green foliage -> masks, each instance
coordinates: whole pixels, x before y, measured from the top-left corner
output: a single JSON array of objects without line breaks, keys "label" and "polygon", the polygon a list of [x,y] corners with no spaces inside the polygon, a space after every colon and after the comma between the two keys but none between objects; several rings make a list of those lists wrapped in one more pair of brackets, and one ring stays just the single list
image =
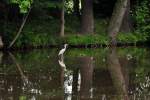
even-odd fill
[{"label": "green foliage", "polygon": [[48,0],[34,0],[34,7],[39,8],[58,8],[56,7],[60,8],[61,6],[60,2],[56,1]]},{"label": "green foliage", "polygon": [[15,3],[19,5],[20,11],[22,13],[26,13],[31,6],[32,2],[34,1],[31,0],[10,0],[11,3]]},{"label": "green foliage", "polygon": [[28,46],[32,46],[36,47],[41,46],[47,46],[51,44],[52,45],[58,45],[57,41],[57,37],[46,34],[45,33],[43,34],[36,33],[36,34],[32,32],[30,32],[22,34],[16,43],[15,46],[19,47],[22,46],[26,46],[24,47]]},{"label": "green foliage", "polygon": [[[103,44],[108,45],[110,40],[109,39],[106,33],[106,29],[108,24],[108,20],[106,19],[95,19],[94,23],[95,23],[94,28],[95,34],[93,35],[77,35],[80,31],[80,20],[74,16],[70,14],[66,15],[65,18],[65,35],[67,35],[63,38],[59,38],[60,22],[59,15],[56,14],[60,11],[55,11],[54,13],[58,17],[56,18],[51,16],[51,12],[48,11],[51,10],[57,10],[55,9],[50,9],[53,8],[61,8],[63,4],[59,2],[61,1],[41,0],[34,0],[34,4],[33,5],[32,14],[29,20],[26,24],[24,28],[22,33],[16,43],[15,46],[19,47],[22,46],[33,46],[38,47],[36,46],[52,45],[56,45],[64,43],[68,43],[74,45],[78,45],[99,44]],[[150,15],[150,11],[148,7],[148,0],[143,0],[145,1],[142,1],[136,5],[135,10],[133,14],[133,17],[136,22],[136,32],[132,33],[124,34],[118,34],[117,39],[118,43],[136,43],[140,41],[147,41],[149,35],[150,29],[150,24],[148,23]],[[17,31],[20,24],[19,21],[17,24],[12,22],[8,22],[7,25],[6,34],[4,34],[4,41],[7,46],[12,40],[16,34]],[[10,0],[12,4],[13,3],[14,3],[18,4],[22,13],[26,13],[27,11],[30,7],[33,1],[33,0]],[[73,2],[69,0],[66,0],[65,3],[66,13],[70,12],[71,14],[73,10]]]},{"label": "green foliage", "polygon": [[96,44],[103,44],[108,45],[109,41],[108,42],[108,37],[103,35],[98,35],[94,34],[96,35],[68,35],[64,38],[65,42],[66,42],[73,45],[81,45]]},{"label": "green foliage", "polygon": [[[52,20],[44,18],[42,20],[38,20],[38,18],[30,21],[25,24],[27,25],[25,25],[22,33],[16,42],[14,46],[17,47],[32,46],[36,47],[39,46],[58,45],[63,43],[67,43],[71,45],[86,45],[90,44],[97,45],[108,45],[110,40],[105,32],[107,24],[107,21],[105,20],[96,20],[95,26],[96,28],[95,34],[93,35],[80,35],[76,33],[78,33],[80,28],[80,24],[78,19],[73,20],[74,18],[75,17],[67,16],[65,31],[66,36],[64,38],[60,38],[58,32],[59,34],[59,23],[60,23],[58,19],[52,19]],[[131,33],[126,34],[124,33],[119,33],[117,36],[117,41],[120,43],[135,43],[135,44],[140,41],[147,41],[148,34],[144,33],[143,34]],[[9,34],[4,34],[5,36],[5,43],[7,46],[16,34],[17,28],[16,23],[8,23],[8,27],[7,32]]]},{"label": "green foliage", "polygon": [[[106,19],[96,19],[94,20],[95,28],[95,33],[98,34],[103,34],[106,33],[106,30],[108,26],[108,20]],[[105,34],[105,35],[106,35],[107,34]]]},{"label": "green foliage", "polygon": [[27,97],[25,96],[21,96],[20,95],[19,100],[27,100]]},{"label": "green foliage", "polygon": [[65,20],[66,18],[65,29],[65,34],[77,34],[80,30],[80,23],[79,19],[74,16],[66,16]]},{"label": "green foliage", "polygon": [[65,4],[64,2],[65,6],[64,4],[66,10],[65,10],[68,14],[73,12],[73,0],[65,0]]},{"label": "green foliage", "polygon": [[117,41],[121,43],[136,43],[141,41],[142,42],[147,41],[148,37],[148,34],[144,33],[143,34],[133,33],[125,33],[127,34],[123,33],[119,33],[117,36]]},{"label": "green foliage", "polygon": [[62,7],[63,5],[65,7],[65,12],[69,14],[73,12],[73,1],[71,0],[65,0],[64,5],[61,4],[64,4],[58,0],[59,1],[55,0],[57,1],[51,0],[35,0],[34,3],[34,7],[39,8],[47,8],[45,9],[50,8],[57,8],[61,9]]},{"label": "green foliage", "polygon": [[150,19],[150,13],[149,4],[149,0],[144,0],[142,1],[138,1],[138,2],[135,8],[135,12],[134,13],[136,14],[133,14],[133,18],[135,19],[137,27],[136,25],[136,32],[139,33],[148,33],[150,30],[150,25],[149,21],[150,23],[149,17]]},{"label": "green foliage", "polygon": [[[54,20],[48,20],[50,21],[44,20],[31,20],[31,21],[26,23],[22,32],[15,44],[15,46],[19,47],[28,46],[36,46],[34,47],[45,45],[45,46],[48,45],[55,45],[59,43],[57,43],[58,39],[57,41],[57,35],[59,34],[55,34],[59,32],[59,20],[52,19]],[[11,42],[14,37],[15,36],[18,29],[17,30],[16,26],[17,28],[16,23],[9,23],[8,26],[9,24],[7,31],[8,34],[5,34],[4,40],[6,40],[5,43],[7,45]]]}]

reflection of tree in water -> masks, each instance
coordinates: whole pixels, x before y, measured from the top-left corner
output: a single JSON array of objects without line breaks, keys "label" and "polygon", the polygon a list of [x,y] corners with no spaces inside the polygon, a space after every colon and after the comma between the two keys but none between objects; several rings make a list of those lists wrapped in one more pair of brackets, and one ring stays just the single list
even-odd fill
[{"label": "reflection of tree in water", "polygon": [[[137,65],[134,65],[136,62],[138,63],[138,61],[137,61],[135,62],[134,60],[133,57],[130,57],[131,55],[126,54],[128,55],[125,57],[121,57],[117,55],[117,51],[116,48],[111,48],[109,53],[108,56],[108,67],[109,71],[111,74],[112,80],[118,95],[119,98],[119,94],[120,96],[123,100],[144,100],[142,99],[147,100],[149,100],[149,95],[145,96],[145,94],[149,94],[144,91],[149,91],[148,88],[150,87],[148,87],[150,83],[148,82],[150,82],[148,77],[147,75],[144,79],[142,76],[142,80],[146,80],[144,81],[138,81],[136,85],[135,83],[133,86],[135,88],[135,92],[132,88],[131,90],[132,86],[129,88],[129,74],[127,70],[126,69],[128,66],[131,67],[135,66]],[[132,83],[130,83],[130,85],[135,81],[139,79],[137,77],[139,76],[135,75],[137,76],[135,77],[134,75],[134,81],[131,76],[130,79],[130,80]],[[130,64],[132,64],[132,65],[133,66],[129,65],[129,62],[130,59],[130,62],[132,61],[134,61],[134,62],[134,64],[133,63],[133,62],[131,63]],[[115,100],[117,97],[115,98],[113,99]],[[136,80],[135,78],[137,78]]]},{"label": "reflection of tree in water", "polygon": [[93,98],[93,90],[92,86],[93,76],[93,66],[94,68],[93,63],[93,57],[83,57],[79,58],[81,66],[80,70],[81,74],[81,83],[80,94],[80,98],[83,99],[89,98]]},{"label": "reflection of tree in water", "polygon": [[20,65],[16,60],[13,54],[9,53],[10,57],[11,57],[13,62],[15,63],[18,70],[21,76],[23,83],[24,88],[25,87],[32,88],[30,87],[31,85],[31,84],[27,77],[25,76],[23,71]]},{"label": "reflection of tree in water", "polygon": [[[93,98],[93,90],[92,86],[93,76],[93,57],[80,57],[79,59],[78,57],[79,64],[80,62],[81,67],[76,69],[72,71],[67,69],[65,64],[64,63],[64,59],[61,59],[58,61],[60,66],[61,66],[62,70],[61,77],[62,80],[60,81],[63,81],[62,84],[64,88],[65,95],[66,100],[71,100],[71,97],[73,99],[72,100],[76,100],[77,98],[84,99]],[[71,96],[73,95],[77,95],[80,97],[73,97]],[[62,56],[61,58],[63,58]]]},{"label": "reflection of tree in water", "polygon": [[[72,93],[68,95],[71,100],[80,100],[87,99],[91,98],[101,100],[119,100],[121,98],[125,99],[123,89],[124,85],[120,84],[125,82],[127,89],[132,87],[132,94],[128,95],[131,100],[145,100],[150,100],[150,96],[146,95],[144,96],[145,93],[149,93],[149,87],[145,86],[149,82],[149,75],[147,69],[143,76],[140,72],[136,78],[135,75],[135,69],[139,70],[136,66],[146,66],[140,62],[135,59],[136,56],[130,52],[129,53],[133,55],[133,58],[129,59],[129,55],[125,56],[128,52],[123,54],[119,55],[118,49],[114,51],[111,49],[107,56],[108,59],[103,63],[94,63],[96,66],[92,73],[93,67],[93,58],[89,56],[83,55],[79,57],[71,58],[72,56],[66,59],[67,65],[67,73],[62,66],[61,72],[65,71],[62,74],[63,80],[60,88],[60,66],[56,65],[58,64],[57,59],[52,60],[53,56],[52,55],[52,59],[44,60],[44,62],[51,61],[52,63],[45,64],[39,55],[36,62],[33,58],[28,59],[29,57],[27,55],[26,59],[22,59],[23,57],[19,55],[15,55],[17,62],[20,66],[20,72],[16,65],[12,60],[10,56],[7,58],[3,56],[2,61],[5,65],[0,68],[6,70],[1,70],[0,77],[0,98],[6,100],[10,97],[16,100],[20,97],[25,97],[29,99],[33,96],[40,95],[38,97],[44,97],[40,100],[50,100],[47,98],[59,98],[59,100],[63,100],[68,98],[67,95],[64,95],[65,90],[63,88],[63,93],[61,87],[65,87],[64,86],[64,81],[69,80],[68,76],[72,75],[71,77],[72,83]],[[43,94],[41,95],[28,91],[24,85],[22,80],[21,73],[23,73],[22,76],[28,78],[32,85],[31,86],[34,91],[41,90]],[[102,61],[101,53],[95,57],[94,55],[94,60],[100,62]],[[136,90],[137,86],[142,92],[141,97]],[[128,85],[129,79],[130,74],[130,85]],[[42,52],[42,59],[45,57]],[[25,87],[25,91],[22,90],[22,87]],[[66,83],[70,85],[71,81]],[[111,62],[116,64],[112,64],[110,67]],[[51,72],[50,67],[52,67],[52,71]],[[127,68],[131,70],[128,72]],[[73,65],[75,67],[69,67]],[[109,65],[107,69],[106,65]],[[106,64],[107,60],[109,63]],[[100,58],[98,60],[97,56]],[[42,68],[47,70],[40,69]],[[146,57],[144,60],[148,58]],[[66,72],[66,76],[64,75]],[[49,76],[53,74],[53,76]],[[142,87],[140,86],[144,86],[144,88]],[[47,93],[46,96],[44,94]],[[119,64],[115,63],[118,62]],[[124,79],[124,81],[121,80]],[[73,81],[72,79],[73,76]]]},{"label": "reflection of tree in water", "polygon": [[[16,67],[17,71],[17,72],[14,73],[16,74],[12,74],[12,75],[8,73],[5,73],[4,71],[3,76],[2,74],[0,78],[3,78],[1,79],[0,80],[0,89],[1,93],[0,93],[3,97],[0,96],[0,98],[2,98],[6,99],[11,98],[15,100],[17,100],[19,98],[26,98],[30,99],[31,98],[35,98],[35,95],[29,96],[23,96],[24,93],[35,94],[41,94],[41,90],[40,90],[36,88],[34,88],[33,84],[29,79],[24,73],[24,69],[23,71],[22,67],[17,61],[13,54],[9,53],[9,58],[10,56],[9,63],[14,63]],[[19,76],[18,74],[19,72]],[[7,59],[8,61],[8,58]]]},{"label": "reflection of tree in water", "polygon": [[130,79],[125,78],[124,73],[123,75],[123,70],[118,57],[116,52],[116,48],[111,48],[109,53],[108,54],[108,68],[112,78],[113,83],[117,92],[118,97],[119,95],[123,95],[123,97],[119,98],[125,100],[129,100],[128,93],[128,80]]}]

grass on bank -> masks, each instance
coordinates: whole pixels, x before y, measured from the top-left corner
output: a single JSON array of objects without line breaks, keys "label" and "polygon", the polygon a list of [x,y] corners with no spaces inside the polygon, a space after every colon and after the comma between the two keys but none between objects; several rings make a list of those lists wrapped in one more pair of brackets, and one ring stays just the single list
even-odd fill
[{"label": "grass on bank", "polygon": [[[25,36],[21,36],[18,40],[15,45],[16,47],[25,46],[35,46],[33,47],[41,46],[58,45],[65,43],[67,43],[71,45],[85,45],[92,44],[105,45],[109,45],[110,40],[108,36],[95,34],[96,35],[68,35],[63,38],[58,37],[54,36],[42,35],[33,35],[34,34],[30,32],[30,37],[26,36],[25,38]],[[141,41],[142,42],[146,41],[147,40],[147,36],[146,35],[132,34],[119,34],[117,38],[118,43],[123,43],[121,44],[128,43],[132,43],[136,45],[136,43]],[[32,37],[31,35],[32,34]]]},{"label": "grass on bank", "polygon": [[[60,38],[58,32],[59,34],[59,29],[60,21],[56,19],[52,19],[36,20],[32,20],[30,19],[26,24],[23,30],[23,31],[14,45],[14,47],[34,46],[35,47],[39,46],[58,45],[65,43],[67,43],[71,45],[86,45],[91,44],[108,45],[110,41],[110,40],[107,34],[106,35],[107,22],[108,22],[107,20],[97,19],[95,21],[95,34],[93,35],[80,35],[78,34],[80,29],[80,24],[79,20],[75,19],[71,19],[74,17],[69,17],[71,18],[67,18],[65,28],[65,36],[64,38]],[[149,34],[125,33],[119,33],[117,37],[117,41],[120,43],[133,43],[135,44],[140,41],[142,42],[147,41],[148,35]],[[13,22],[9,23],[8,22],[6,33],[4,37],[5,43],[7,46],[12,41],[19,27],[19,24],[15,25],[17,24],[15,22],[11,23]]]}]

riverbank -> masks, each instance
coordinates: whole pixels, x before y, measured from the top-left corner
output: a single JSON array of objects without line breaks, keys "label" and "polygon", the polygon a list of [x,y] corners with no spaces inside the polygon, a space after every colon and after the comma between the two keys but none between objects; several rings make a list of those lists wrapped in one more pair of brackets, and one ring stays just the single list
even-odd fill
[{"label": "riverbank", "polygon": [[[77,19],[71,19],[72,17],[67,16],[69,20],[66,21],[65,28],[65,35],[62,39],[59,35],[59,23],[60,23],[58,19],[43,19],[39,20],[39,19],[34,20],[30,18],[25,25],[22,32],[17,40],[11,49],[26,49],[41,48],[54,47],[58,47],[63,44],[66,43],[67,43],[72,47],[84,47],[82,48],[89,47],[100,47],[109,46],[110,42],[110,39],[106,33],[107,26],[108,24],[108,20],[106,19],[96,19],[95,22],[95,33],[90,35],[83,35],[79,34],[80,28],[80,21]],[[149,35],[145,33],[140,34],[135,32],[131,32],[133,33],[118,33],[117,38],[118,47],[119,46],[127,46],[144,45],[148,45],[146,44],[145,44],[149,37],[148,38]],[[9,22],[7,25],[7,29],[5,30],[7,34],[4,34],[3,41],[4,39],[4,44],[6,49],[15,36],[19,27],[19,23],[16,24],[15,22]]]},{"label": "riverbank", "polygon": [[[8,50],[25,49],[36,49],[45,48],[56,47],[60,47],[60,45],[62,45],[66,43],[69,44],[70,47],[75,48],[94,48],[105,47],[109,47],[110,45],[110,41],[109,37],[102,35],[69,35],[62,38],[58,37],[52,37],[48,38],[46,37],[44,38],[40,37],[40,38],[36,40],[36,38],[27,41],[26,40],[22,41],[18,42],[18,40],[15,45],[11,48],[4,47],[6,48],[3,49]],[[146,35],[144,36],[138,36],[141,34],[120,34],[117,38],[117,46],[145,46],[149,45],[148,40]],[[27,43],[24,42],[25,41]]]},{"label": "riverbank", "polygon": [[[60,44],[56,45],[46,45],[42,46],[44,45],[34,46],[29,45],[31,46],[14,47],[10,48],[4,48],[0,50],[7,51],[27,51],[25,50],[29,51],[27,50],[40,49],[49,49],[50,47],[50,49],[54,48],[58,48],[63,47],[63,44]],[[90,48],[94,48],[92,49],[96,48],[100,48],[111,47],[111,45],[109,44],[105,45],[107,44],[85,44],[87,45],[83,44],[81,44],[75,45],[67,43],[69,44],[69,48],[80,48],[78,49],[82,48],[85,49]],[[149,42],[147,41],[143,42],[139,42],[133,43],[117,43],[116,47],[124,47],[122,48],[127,47],[149,47]]]}]

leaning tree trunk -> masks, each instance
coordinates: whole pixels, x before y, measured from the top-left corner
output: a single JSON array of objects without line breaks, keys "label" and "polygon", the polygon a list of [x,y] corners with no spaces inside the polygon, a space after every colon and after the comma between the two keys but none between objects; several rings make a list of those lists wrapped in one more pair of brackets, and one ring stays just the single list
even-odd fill
[{"label": "leaning tree trunk", "polygon": [[128,93],[128,85],[127,81],[128,82],[125,78],[125,75],[124,77],[122,70],[123,72],[122,68],[121,64],[120,64],[116,50],[116,48],[111,48],[109,52],[107,57],[108,63],[108,69],[111,75],[112,79],[112,81],[116,90],[116,93],[123,96],[123,98],[121,99],[120,97],[120,100],[125,100],[129,100]]},{"label": "leaning tree trunk", "polygon": [[64,0],[61,0],[62,4],[61,13],[61,21],[60,32],[60,36],[63,37],[64,37],[64,26],[65,22],[64,15]]},{"label": "leaning tree trunk", "polygon": [[122,24],[125,13],[127,9],[128,2],[130,2],[130,0],[118,0],[115,5],[113,13],[111,18],[110,23],[108,27],[108,34],[110,37],[112,41],[111,41],[113,45],[116,45],[116,36],[119,31]]},{"label": "leaning tree trunk", "polygon": [[21,25],[16,35],[8,47],[9,48],[11,48],[14,44],[20,35],[23,29],[29,15],[31,11],[32,7],[30,7],[28,12],[24,19],[23,20]]},{"label": "leaning tree trunk", "polygon": [[81,34],[93,34],[94,32],[94,25],[93,10],[93,0],[81,0],[82,8],[81,23]]},{"label": "leaning tree trunk", "polygon": [[128,0],[127,8],[123,19],[122,24],[119,31],[124,33],[128,33],[131,32],[132,28],[132,23],[130,17],[130,0]]}]

